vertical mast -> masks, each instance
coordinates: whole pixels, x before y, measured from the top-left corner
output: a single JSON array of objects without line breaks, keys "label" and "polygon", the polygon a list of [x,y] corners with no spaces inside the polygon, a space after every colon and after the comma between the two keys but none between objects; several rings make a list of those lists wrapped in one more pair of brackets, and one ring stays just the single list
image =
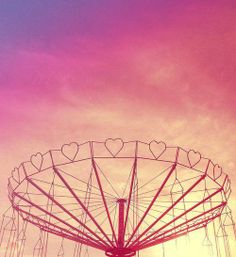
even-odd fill
[{"label": "vertical mast", "polygon": [[118,225],[118,246],[119,248],[123,248],[124,246],[124,241],[125,237],[124,232],[124,211],[126,200],[127,199],[118,199],[117,202],[119,206],[119,210]]}]

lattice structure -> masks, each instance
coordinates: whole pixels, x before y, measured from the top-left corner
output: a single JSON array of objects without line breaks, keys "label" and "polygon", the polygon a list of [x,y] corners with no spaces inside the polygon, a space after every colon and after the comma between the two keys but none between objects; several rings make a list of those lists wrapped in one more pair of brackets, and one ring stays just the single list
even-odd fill
[{"label": "lattice structure", "polygon": [[[227,175],[222,172],[222,168],[193,150],[187,151],[179,147],[168,147],[162,142],[153,141],[149,143],[138,141],[125,142],[120,139],[108,139],[104,142],[89,141],[82,144],[74,143],[63,145],[61,149],[51,150],[44,154],[38,153],[32,156],[29,162],[25,162],[13,170],[9,183],[9,197],[12,205],[11,214],[5,213],[1,230],[0,246],[6,257],[23,256],[26,245],[26,230],[30,226],[38,229],[38,238],[32,249],[32,255],[40,257],[53,256],[64,257],[67,248],[71,250],[69,257],[88,256],[88,247],[103,251],[107,256],[116,257],[130,257],[138,254],[140,250],[158,245],[162,246],[163,253],[167,242],[176,240],[181,237],[190,235],[189,233],[200,229],[204,232],[203,245],[216,248],[211,253],[218,257],[224,256],[229,257],[230,253],[226,226],[234,226],[231,212],[227,204],[231,191],[230,181]],[[53,234],[57,241],[57,253],[49,253],[49,239]],[[69,242],[73,242],[74,247],[64,247]],[[82,249],[82,245],[88,246]]]}]

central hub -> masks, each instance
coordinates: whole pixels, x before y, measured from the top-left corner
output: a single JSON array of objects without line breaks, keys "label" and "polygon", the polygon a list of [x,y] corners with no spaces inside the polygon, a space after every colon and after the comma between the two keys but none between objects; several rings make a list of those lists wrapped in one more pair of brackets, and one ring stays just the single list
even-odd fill
[{"label": "central hub", "polygon": [[111,249],[107,250],[105,254],[107,255],[105,256],[112,257],[130,257],[135,256],[135,252],[136,253],[134,250],[126,248],[113,248],[115,249]]}]

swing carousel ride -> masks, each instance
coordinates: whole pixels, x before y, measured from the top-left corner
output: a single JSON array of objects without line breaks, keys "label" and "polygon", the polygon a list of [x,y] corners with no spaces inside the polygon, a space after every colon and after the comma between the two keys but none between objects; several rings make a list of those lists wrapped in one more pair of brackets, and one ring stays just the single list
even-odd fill
[{"label": "swing carousel ride", "polygon": [[113,139],[109,138],[105,142],[91,141],[80,144],[75,142],[63,145],[60,149],[50,150],[44,154],[38,153],[31,156],[30,161],[21,163],[18,167],[14,169],[8,183],[8,189],[11,206],[3,215],[2,224],[0,230],[0,256],[11,257],[35,256],[39,257],[54,256],[62,257],[67,256],[80,257],[89,256],[89,251],[99,254],[95,256],[122,257],[139,256],[140,251],[157,245],[162,247],[161,255],[166,256],[165,247],[169,242],[176,242],[180,238],[188,237],[196,231],[204,231],[203,244],[212,247],[212,256],[221,257],[230,257],[230,249],[228,228],[234,226],[231,210],[227,204],[231,191],[230,180],[219,165],[204,157],[199,153],[192,150],[187,151],[180,147],[167,147],[165,143],[154,141],[147,143],[139,141],[124,142],[121,138]]}]

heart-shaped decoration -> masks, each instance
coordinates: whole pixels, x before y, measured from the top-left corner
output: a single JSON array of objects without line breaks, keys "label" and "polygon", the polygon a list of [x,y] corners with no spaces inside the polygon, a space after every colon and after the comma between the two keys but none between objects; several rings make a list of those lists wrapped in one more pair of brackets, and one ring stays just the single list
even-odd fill
[{"label": "heart-shaped decoration", "polygon": [[20,182],[19,169],[15,167],[13,171],[12,170],[12,175],[13,179],[19,183]]},{"label": "heart-shaped decoration", "polygon": [[124,145],[124,143],[122,139],[118,138],[114,139],[110,138],[106,140],[105,145],[105,146],[110,153],[115,157],[122,149]]},{"label": "heart-shaped decoration", "polygon": [[191,167],[195,166],[201,159],[201,155],[200,153],[193,150],[190,150],[188,153],[188,159]]},{"label": "heart-shaped decoration", "polygon": [[213,172],[213,176],[216,181],[222,174],[222,169],[217,163],[214,167]]},{"label": "heart-shaped decoration", "polygon": [[166,144],[163,142],[158,142],[154,140],[149,143],[149,148],[154,157],[157,159],[163,154],[166,149]]},{"label": "heart-shaped decoration", "polygon": [[38,152],[37,154],[31,156],[31,160],[30,158],[32,164],[36,169],[41,170],[43,162],[43,156],[42,154]]},{"label": "heart-shaped decoration", "polygon": [[62,154],[68,159],[72,161],[76,158],[77,155],[79,150],[79,145],[75,142],[73,142],[69,144],[64,144],[61,149]]}]

